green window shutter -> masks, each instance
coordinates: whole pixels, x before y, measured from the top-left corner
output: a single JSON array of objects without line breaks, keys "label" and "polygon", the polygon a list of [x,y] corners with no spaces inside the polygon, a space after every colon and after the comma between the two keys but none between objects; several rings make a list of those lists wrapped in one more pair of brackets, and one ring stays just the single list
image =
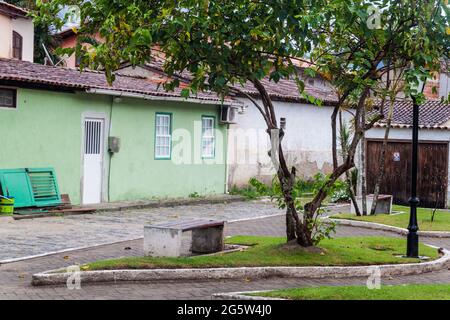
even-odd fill
[{"label": "green window shutter", "polygon": [[61,200],[55,175],[54,170],[49,168],[50,169],[28,169],[28,174],[35,204],[37,206],[47,206],[60,204]]},{"label": "green window shutter", "polygon": [[50,168],[34,169],[27,169],[14,169],[0,170],[0,185],[3,196],[15,197],[15,207],[19,208],[36,206],[38,207],[53,206],[61,204],[61,199],[54,169]]}]

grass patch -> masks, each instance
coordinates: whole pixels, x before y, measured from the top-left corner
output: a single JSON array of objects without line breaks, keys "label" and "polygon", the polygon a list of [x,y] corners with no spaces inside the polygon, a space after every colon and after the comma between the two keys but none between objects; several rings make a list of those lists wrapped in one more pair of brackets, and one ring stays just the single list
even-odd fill
[{"label": "grass patch", "polygon": [[11,213],[2,213],[1,212],[0,217],[10,217],[14,215]]},{"label": "grass patch", "polygon": [[[138,269],[173,268],[197,268],[230,267],[279,266],[348,266],[408,263],[420,261],[416,259],[408,259],[396,257],[405,253],[407,243],[403,239],[383,237],[358,237],[327,239],[322,241],[320,245],[320,253],[295,247],[295,249],[285,247],[285,238],[273,237],[238,236],[228,239],[227,243],[247,245],[252,246],[244,251],[224,253],[215,255],[174,258],[130,257],[108,260],[97,261],[82,266],[82,270]],[[420,250],[421,255],[425,255],[434,259],[438,257],[437,250],[421,245]]]},{"label": "grass patch", "polygon": [[300,288],[280,290],[268,292],[247,294],[253,296],[259,296],[275,298],[281,298],[295,300],[450,300],[450,284],[433,284],[431,285],[393,285],[383,286],[379,289],[370,290],[365,286],[329,286],[306,288]]},{"label": "grass patch", "polygon": [[[275,175],[271,184],[266,184],[253,177],[251,178],[246,186],[240,187],[233,185],[229,191],[230,195],[240,195],[244,197],[248,200],[254,200],[263,197],[271,197],[275,202],[278,198],[282,198],[282,192],[280,184],[277,177]],[[312,200],[315,192],[325,181],[325,176],[321,174],[317,174],[314,179],[306,180],[297,179],[293,187],[293,197],[299,201],[299,205],[303,206]],[[332,195],[323,201],[324,205],[334,201],[329,200],[334,198],[336,203],[341,200],[348,200],[347,198],[342,199],[342,190],[346,190],[346,186],[340,185],[331,192]]]},{"label": "grass patch", "polygon": [[205,198],[205,195],[202,195],[197,192],[192,192],[194,193],[189,194],[189,196],[187,197],[196,199],[201,198]]},{"label": "grass patch", "polygon": [[[401,211],[405,213],[391,215],[385,214],[379,214],[371,216],[363,216],[359,217],[353,214],[346,213],[333,216],[331,218],[341,219],[345,219],[362,221],[378,223],[393,226],[404,228],[407,228],[409,221],[409,207],[396,205],[392,207],[394,211]],[[433,209],[425,208],[418,208],[417,213],[419,228],[423,231],[450,231],[450,212],[442,210],[437,210],[433,222],[431,220]]]}]

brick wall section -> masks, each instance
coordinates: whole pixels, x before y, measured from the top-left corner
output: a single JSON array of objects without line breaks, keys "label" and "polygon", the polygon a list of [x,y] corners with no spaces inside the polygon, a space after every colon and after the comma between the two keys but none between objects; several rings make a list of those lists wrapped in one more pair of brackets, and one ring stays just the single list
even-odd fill
[{"label": "brick wall section", "polygon": [[436,74],[433,79],[429,79],[426,84],[424,90],[424,94],[427,99],[432,100],[438,100],[440,99],[439,95],[440,79],[440,75]]}]

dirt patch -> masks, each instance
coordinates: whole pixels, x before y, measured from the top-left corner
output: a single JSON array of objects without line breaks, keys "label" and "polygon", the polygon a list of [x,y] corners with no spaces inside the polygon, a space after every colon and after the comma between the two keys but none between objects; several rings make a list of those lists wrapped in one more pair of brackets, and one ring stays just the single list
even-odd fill
[{"label": "dirt patch", "polygon": [[318,247],[314,246],[306,247],[299,246],[296,240],[292,240],[281,246],[281,249],[284,250],[292,252],[292,251],[303,252],[319,254],[325,254],[327,251],[325,249]]},{"label": "dirt patch", "polygon": [[368,246],[368,248],[376,251],[393,251],[395,250],[391,247],[379,245],[376,245],[372,246]]}]

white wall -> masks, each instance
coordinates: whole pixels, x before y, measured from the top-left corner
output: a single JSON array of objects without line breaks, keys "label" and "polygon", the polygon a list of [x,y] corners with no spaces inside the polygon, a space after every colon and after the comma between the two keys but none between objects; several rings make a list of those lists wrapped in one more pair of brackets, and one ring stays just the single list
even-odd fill
[{"label": "white wall", "polygon": [[13,30],[20,34],[23,38],[23,45],[22,60],[26,61],[33,62],[34,52],[34,26],[32,20],[30,19],[21,18],[13,19],[6,15],[0,14],[0,57],[9,59],[13,58],[12,41],[12,36]]},{"label": "white wall", "polygon": [[440,76],[439,97],[447,98],[449,96],[450,92],[450,78],[449,74],[443,73],[441,73]]},{"label": "white wall", "polygon": [[[419,140],[430,141],[443,141],[447,142],[450,141],[450,130],[419,130]],[[412,133],[411,129],[405,129],[391,128],[389,136],[390,139],[408,140],[412,140]],[[383,139],[385,131],[385,128],[373,128],[366,133],[366,138],[371,139]]]},{"label": "white wall", "polygon": [[[286,135],[283,141],[285,152],[290,166],[295,165],[298,177],[307,178],[314,176],[317,172],[330,173],[332,169],[332,144],[331,121],[332,107],[320,107],[307,104],[279,102],[274,102],[277,118],[285,117],[287,121]],[[234,185],[241,186],[247,184],[250,177],[257,177],[267,182],[271,180],[275,172],[267,153],[270,148],[269,138],[266,132],[266,125],[261,115],[255,106],[248,99],[241,99],[247,107],[244,114],[237,114],[236,119],[237,124],[230,125],[229,136],[229,154],[228,158],[229,164],[229,187]],[[236,143],[236,136],[242,137],[247,134],[247,143],[240,138],[241,143]]]},{"label": "white wall", "polygon": [[[23,45],[22,60],[32,62],[34,61],[34,27],[33,23],[31,19],[18,18],[16,19],[12,19],[12,29],[18,33],[23,37]],[[11,45],[12,47],[12,40]]]},{"label": "white wall", "polygon": [[[450,130],[419,130],[419,141],[427,141],[446,142],[450,142]],[[405,129],[391,128],[389,135],[389,140],[412,140],[412,129]],[[366,139],[384,139],[385,128],[373,128],[366,133]],[[450,206],[450,191],[447,186],[447,206]],[[450,156],[449,158],[448,179],[450,182]],[[359,160],[357,165],[359,168],[360,162]]]},{"label": "white wall", "polygon": [[155,76],[155,73],[150,71],[150,70],[137,66],[137,67],[128,66],[121,69],[120,68],[120,73],[123,74],[134,76],[142,77],[151,78]]},{"label": "white wall", "polygon": [[12,29],[11,18],[8,16],[1,14],[0,15],[0,57],[3,58],[11,58],[12,56]]}]

